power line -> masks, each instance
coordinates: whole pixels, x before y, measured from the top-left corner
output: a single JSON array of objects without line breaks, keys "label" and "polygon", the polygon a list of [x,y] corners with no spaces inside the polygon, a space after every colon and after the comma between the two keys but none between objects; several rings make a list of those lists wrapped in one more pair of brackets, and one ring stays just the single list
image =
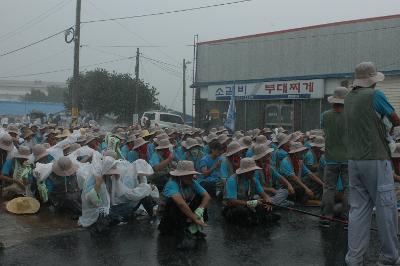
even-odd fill
[{"label": "power line", "polygon": [[[35,73],[16,75],[4,76],[0,76],[0,79],[12,78],[21,77],[36,76],[45,74],[49,74],[54,73],[68,71],[72,70],[72,68],[64,68],[62,69],[61,69],[49,71]],[[135,56],[130,56],[132,57],[128,57],[111,60],[100,62],[92,64],[84,65],[80,67],[85,68],[93,66],[108,64],[131,59],[136,58]]]},{"label": "power line", "polygon": [[71,50],[71,47],[69,47],[67,48],[62,50],[48,56],[32,62],[28,64],[25,64],[22,66],[17,67],[10,70],[1,74],[1,75],[5,75],[10,73],[13,72],[18,71],[18,70],[27,68],[33,65],[35,65],[48,60],[49,59],[53,58],[64,53],[69,50]]},{"label": "power line", "polygon": [[[121,27],[126,31],[136,38],[138,38],[150,45],[152,45],[152,44],[140,35],[134,32],[129,28],[120,22],[116,20],[114,20],[112,21]],[[107,14],[101,9],[96,6],[92,1],[88,0],[86,1],[90,4],[97,10],[101,13],[107,16]],[[170,56],[160,48],[154,47],[154,48],[167,57],[176,62],[177,62],[174,58]]]},{"label": "power line", "polygon": [[0,58],[1,57],[17,52],[27,48],[35,45],[42,42],[52,38],[60,34],[65,32],[65,30],[61,30],[63,31],[60,31],[44,38],[29,44],[14,50],[9,51],[2,54],[0,54]]},{"label": "power line", "polygon": [[181,69],[181,66],[180,65],[176,65],[165,62],[159,59],[157,59],[151,58],[142,53],[141,52],[142,57],[146,59],[151,60],[158,63],[170,66]]},{"label": "power line", "polygon": [[111,21],[140,18],[147,17],[170,14],[187,12],[210,8],[217,7],[232,5],[254,1],[252,0],[241,0],[239,1],[227,2],[218,4],[210,5],[203,6],[176,10],[159,12],[155,13],[151,13],[147,14],[130,16],[113,18],[103,19],[92,20],[81,22],[83,24],[93,23]]},{"label": "power line", "polygon": [[167,46],[155,45],[91,45],[90,45],[85,44],[80,46],[83,47],[81,46],[88,47],[92,47],[109,48],[154,48],[165,47]]},{"label": "power line", "polygon": [[13,30],[0,36],[0,41],[8,40],[9,39],[26,30],[30,28],[41,22],[58,11],[60,10],[68,4],[69,4],[70,0],[63,0],[36,17],[35,17]]}]

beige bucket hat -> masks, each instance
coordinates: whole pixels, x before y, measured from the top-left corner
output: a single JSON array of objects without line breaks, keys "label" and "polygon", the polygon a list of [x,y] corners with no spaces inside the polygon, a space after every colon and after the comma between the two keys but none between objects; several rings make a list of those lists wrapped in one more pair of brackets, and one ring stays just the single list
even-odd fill
[{"label": "beige bucket hat", "polygon": [[317,137],[313,138],[312,142],[310,142],[311,147],[316,147],[321,148],[325,146],[325,141],[324,137],[320,136],[315,136]]},{"label": "beige bucket hat", "polygon": [[171,138],[167,135],[169,134],[164,133],[160,133],[162,134],[157,135],[155,139],[153,140],[157,143],[158,143],[162,140],[166,139],[168,140]]},{"label": "beige bucket hat", "polygon": [[307,150],[307,146],[306,148],[302,143],[298,142],[291,142],[290,147],[290,151],[287,153],[292,154],[300,152]]},{"label": "beige bucket hat", "polygon": [[239,142],[235,141],[233,141],[227,146],[227,150],[224,155],[224,156],[228,157],[233,155],[246,149],[246,147],[242,146]]},{"label": "beige bucket hat", "polygon": [[370,87],[375,84],[384,80],[385,77],[383,73],[377,71],[377,69],[374,63],[372,62],[362,62],[356,66],[355,71],[353,85],[353,87]]},{"label": "beige bucket hat", "polygon": [[187,138],[185,142],[184,140],[182,143],[182,146],[187,150],[189,150],[194,147],[199,147],[201,146],[196,139],[192,138]]},{"label": "beige bucket hat", "polygon": [[250,148],[252,144],[252,138],[249,136],[245,136],[243,137],[239,140],[239,143],[246,148]]},{"label": "beige bucket hat", "polygon": [[63,129],[62,133],[61,133],[57,135],[56,134],[56,138],[60,139],[61,138],[66,138],[70,136],[71,135],[71,131],[70,133],[69,129]]},{"label": "beige bucket hat", "polygon": [[60,157],[57,161],[53,163],[52,170],[56,175],[61,176],[70,176],[77,172],[78,166],[73,164],[71,160],[67,157],[63,156],[64,157]]},{"label": "beige bucket hat", "polygon": [[36,144],[33,148],[32,151],[33,149],[34,162],[36,162],[45,157],[49,155],[49,154],[44,146],[40,144]]},{"label": "beige bucket hat", "polygon": [[264,133],[273,133],[271,129],[269,128],[265,128],[261,131]]},{"label": "beige bucket hat", "polygon": [[170,139],[162,139],[159,143],[158,141],[158,146],[155,148],[156,150],[169,149],[172,145],[169,140]]},{"label": "beige bucket hat", "polygon": [[13,133],[17,135],[19,135],[19,131],[17,126],[14,124],[9,124],[7,127],[8,134],[9,133]]},{"label": "beige bucket hat", "polygon": [[29,147],[25,146],[20,146],[18,149],[17,153],[15,154],[14,158],[21,159],[29,159],[31,154],[30,149]]},{"label": "beige bucket hat", "polygon": [[263,158],[264,157],[269,154],[273,152],[275,150],[271,148],[268,145],[264,144],[259,144],[254,146],[253,151],[254,154],[252,158],[256,161]]},{"label": "beige bucket hat", "polygon": [[13,141],[12,137],[8,134],[3,134],[0,139],[0,149],[4,150],[9,152],[10,151],[12,150],[14,146],[13,145]]},{"label": "beige bucket hat", "polygon": [[224,144],[228,141],[230,140],[230,139],[227,134],[220,134],[217,138],[217,139],[220,144]]},{"label": "beige bucket hat", "polygon": [[134,150],[137,149],[142,146],[149,142],[144,140],[142,137],[140,137],[134,140],[134,146],[133,148]]},{"label": "beige bucket hat", "polygon": [[284,133],[278,133],[278,136],[277,134],[276,138],[278,145],[277,147],[279,148],[290,141],[291,137],[291,136]]},{"label": "beige bucket hat", "polygon": [[35,134],[32,130],[28,129],[26,129],[23,134],[23,138],[25,139],[29,137],[34,135]]},{"label": "beige bucket hat", "polygon": [[334,94],[333,95],[328,97],[327,99],[329,103],[334,104],[344,104],[344,100],[349,91],[347,88],[343,87],[338,87],[334,90]]},{"label": "beige bucket hat", "polygon": [[113,167],[104,174],[106,175],[120,175],[120,173],[119,169],[115,166]]},{"label": "beige bucket hat", "polygon": [[6,206],[7,211],[14,214],[33,214],[38,212],[40,208],[40,204],[39,201],[31,197],[18,197],[8,202]]},{"label": "beige bucket hat", "polygon": [[66,153],[68,155],[80,148],[81,148],[81,145],[77,143],[74,143],[70,145]]},{"label": "beige bucket hat", "polygon": [[210,133],[206,138],[205,136],[204,140],[206,143],[210,143],[215,140],[217,140],[218,136],[217,137],[216,133]]},{"label": "beige bucket hat", "polygon": [[253,171],[260,170],[261,170],[261,168],[257,166],[254,159],[252,158],[242,158],[240,162],[240,169],[239,167],[236,171],[236,174],[240,175],[241,174]]},{"label": "beige bucket hat", "polygon": [[200,174],[199,172],[195,171],[194,165],[195,164],[191,161],[182,160],[184,161],[178,161],[176,169],[170,172],[170,175],[179,177],[181,176],[185,176],[196,175]]},{"label": "beige bucket hat", "polygon": [[127,140],[126,143],[130,143],[135,141],[134,140],[136,139],[136,136],[133,134],[134,135],[130,135]]}]

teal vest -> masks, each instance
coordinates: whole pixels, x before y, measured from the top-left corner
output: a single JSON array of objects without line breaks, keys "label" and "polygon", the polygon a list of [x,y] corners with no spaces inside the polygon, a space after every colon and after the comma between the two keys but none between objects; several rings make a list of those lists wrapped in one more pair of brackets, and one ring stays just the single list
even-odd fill
[{"label": "teal vest", "polygon": [[385,139],[386,129],[384,125],[378,116],[373,106],[373,98],[375,90],[372,88],[357,88],[359,89],[354,89],[345,97],[345,108],[344,108],[346,132],[347,154],[349,160],[390,160],[390,150]]},{"label": "teal vest", "polygon": [[335,112],[333,109],[323,113],[323,128],[325,135],[325,145],[326,147],[325,156],[327,160],[332,161],[342,162],[347,161],[345,139],[345,116],[343,112],[341,113]]}]

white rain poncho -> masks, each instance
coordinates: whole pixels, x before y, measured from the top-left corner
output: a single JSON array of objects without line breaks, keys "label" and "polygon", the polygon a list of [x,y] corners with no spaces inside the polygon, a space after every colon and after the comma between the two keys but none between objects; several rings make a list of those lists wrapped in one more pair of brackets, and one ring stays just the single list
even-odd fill
[{"label": "white rain poncho", "polygon": [[[140,200],[150,195],[158,198],[159,194],[157,189],[153,189],[147,182],[145,175],[151,175],[153,172],[152,168],[144,160],[139,160],[131,164],[129,162],[120,160],[116,161],[112,164],[109,163],[114,160],[110,157],[105,157],[101,162],[93,159],[93,165],[97,165],[97,167],[93,167],[98,175],[93,175],[87,179],[82,194],[82,215],[79,219],[79,224],[84,227],[88,227],[97,221],[100,213],[108,215],[110,211],[110,207],[116,205],[128,202],[133,202],[133,205],[139,204]],[[98,193],[94,189],[96,181],[95,176],[101,176],[114,166],[115,164],[121,173],[119,179],[112,175],[111,180],[112,187],[110,195],[104,182],[102,184]],[[106,172],[105,168],[109,169]]]},{"label": "white rain poncho", "polygon": [[78,138],[81,134],[79,130],[75,130],[72,134],[65,139],[59,142],[55,145],[47,150],[48,153],[56,160],[63,156],[64,156],[63,150],[63,146],[72,144],[76,142]]},{"label": "white rain poncho", "polygon": [[102,177],[105,173],[109,171],[116,163],[114,159],[108,156],[104,158],[96,153],[93,154],[92,163],[90,172],[86,173],[91,175],[85,180],[81,198],[82,200],[82,216],[78,219],[78,224],[86,228],[96,222],[100,214],[107,215],[109,214],[110,206],[110,197],[106,186],[104,182],[102,183],[99,191],[98,192],[95,190],[96,178],[98,176]]}]

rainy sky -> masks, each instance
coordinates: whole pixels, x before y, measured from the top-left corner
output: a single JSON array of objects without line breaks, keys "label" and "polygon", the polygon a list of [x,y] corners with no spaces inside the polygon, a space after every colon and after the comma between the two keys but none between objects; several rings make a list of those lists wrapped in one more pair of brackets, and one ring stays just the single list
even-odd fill
[{"label": "rainy sky", "polygon": [[[346,20],[400,14],[400,2],[396,0],[282,0],[278,1],[262,0],[253,1],[226,6],[203,9],[194,11],[122,20],[82,24],[81,33],[81,71],[101,67],[111,71],[134,73],[135,60],[126,58],[135,55],[137,46],[141,46],[140,77],[158,89],[160,93],[159,99],[162,104],[179,111],[182,109],[182,58],[192,61],[193,55],[193,35],[198,34],[201,41],[253,34]],[[74,25],[76,0],[0,0],[0,54],[16,49],[66,29]],[[23,80],[65,81],[72,74],[73,58],[73,44],[65,43],[63,33],[53,38],[33,46],[0,58],[0,79]],[[82,22],[100,19],[141,15],[231,2],[236,0],[82,0]],[[192,91],[187,88],[187,110],[190,115]],[[192,81],[192,66],[188,65],[187,77],[189,86]],[[39,75],[30,75],[50,71],[58,72]],[[21,77],[8,77],[17,75]]]}]

